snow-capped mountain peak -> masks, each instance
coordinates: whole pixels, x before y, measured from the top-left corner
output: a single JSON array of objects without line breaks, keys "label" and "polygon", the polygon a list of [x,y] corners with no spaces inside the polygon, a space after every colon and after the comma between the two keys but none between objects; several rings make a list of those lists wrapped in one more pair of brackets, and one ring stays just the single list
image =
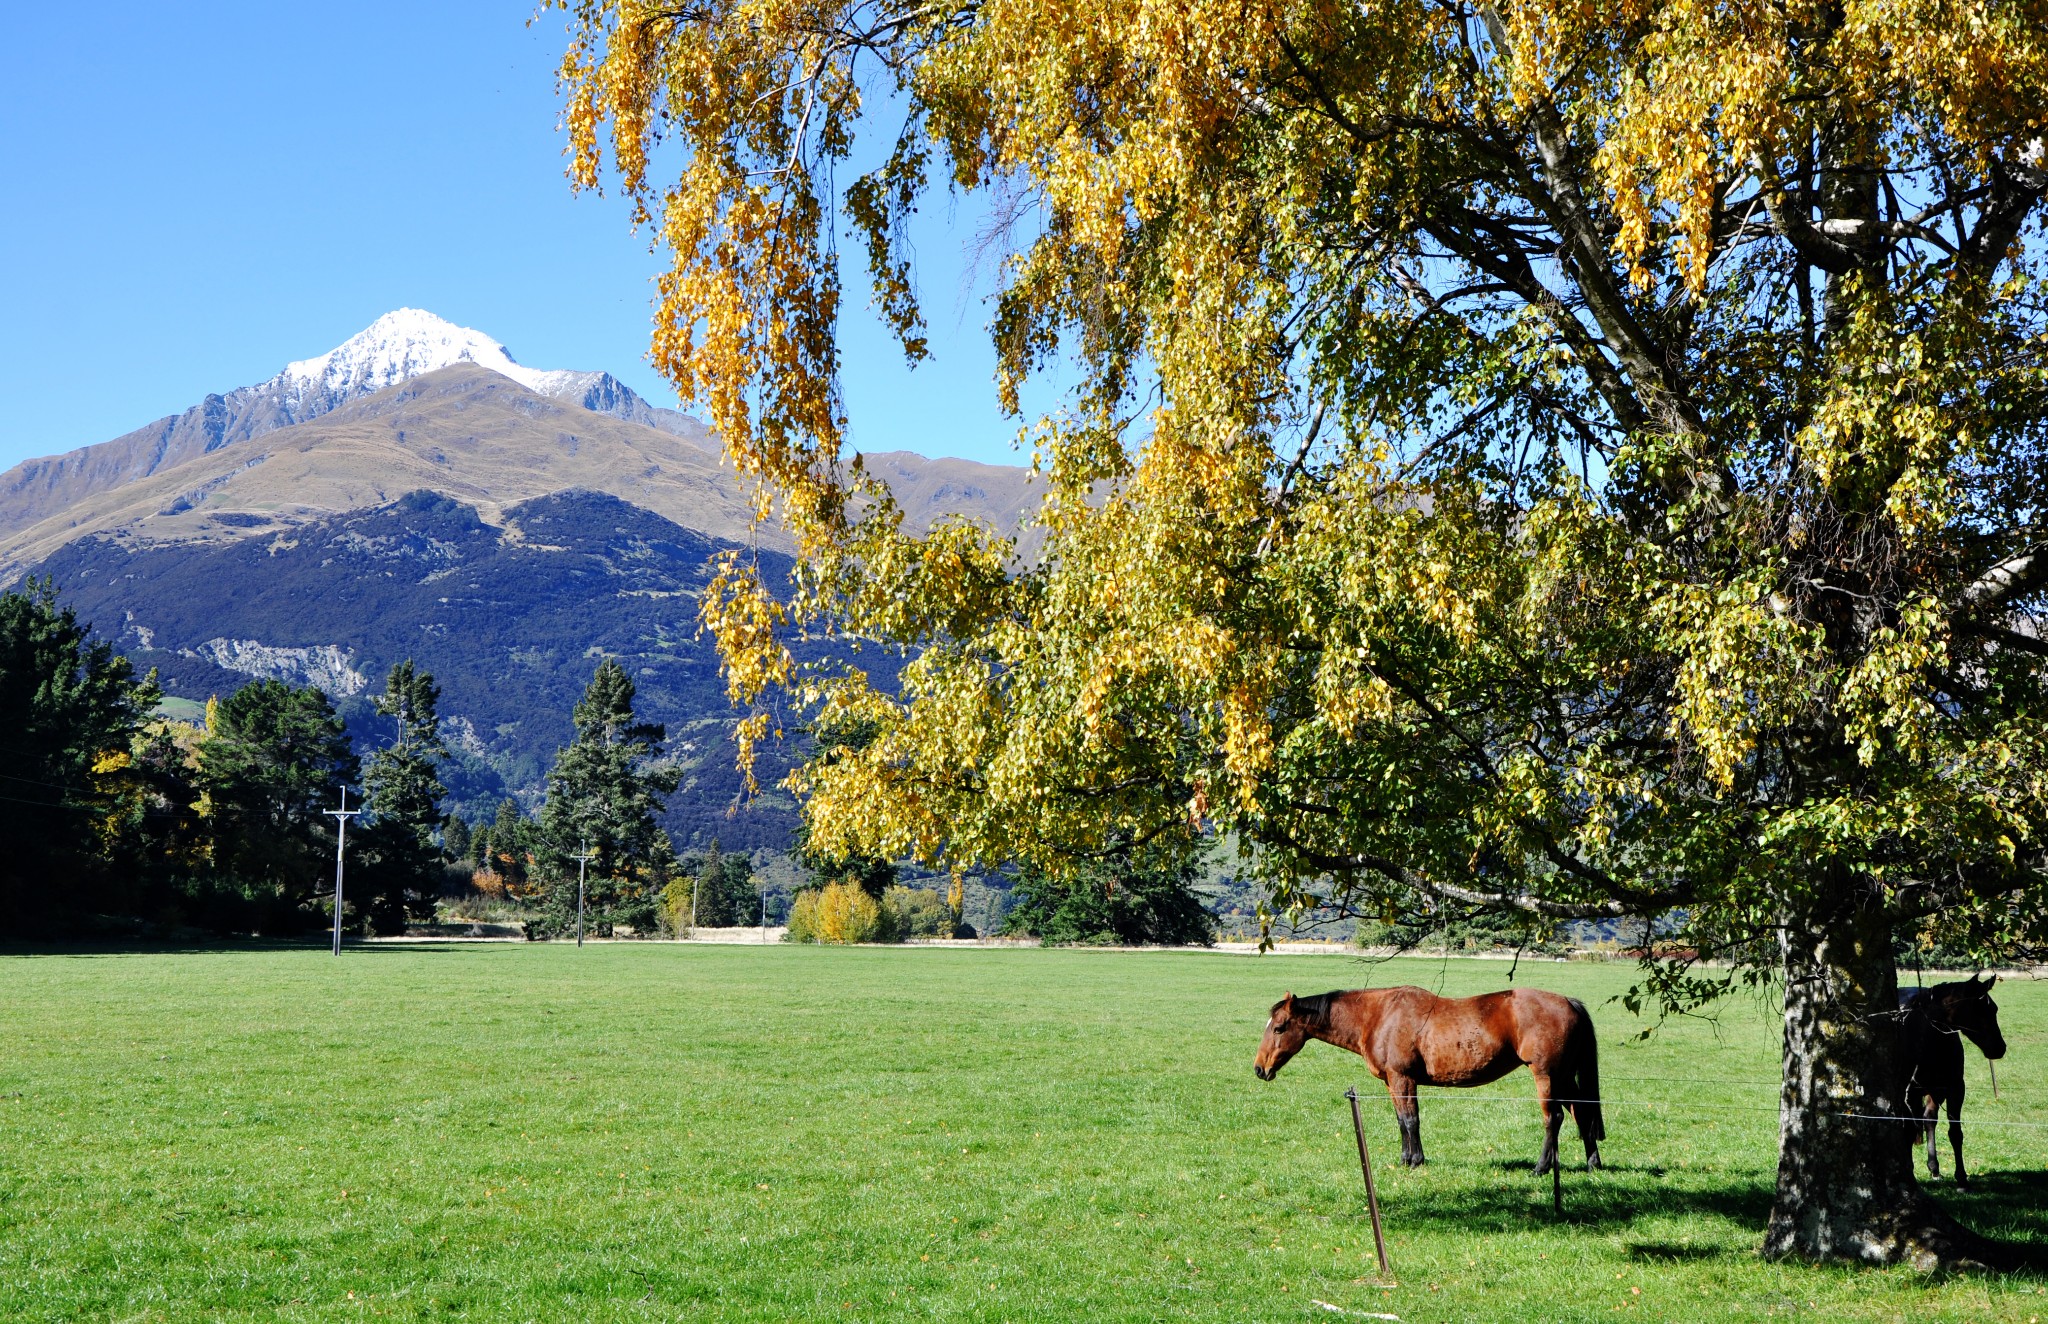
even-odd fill
[{"label": "snow-capped mountain peak", "polygon": [[277,381],[294,395],[346,399],[371,393],[416,376],[466,361],[508,377],[531,390],[548,395],[578,395],[603,374],[592,372],[540,371],[518,364],[502,344],[477,330],[461,327],[422,309],[402,308],[379,317],[369,327],[323,355],[289,364]]},{"label": "snow-capped mountain peak", "polygon": [[683,413],[654,407],[606,371],[542,371],[519,364],[498,340],[420,309],[402,308],[386,314],[326,354],[294,362],[269,380],[209,395],[198,404],[111,441],[62,456],[26,462],[0,484],[0,530],[26,528],[94,492],[145,477],[238,442],[307,422],[411,379],[467,362],[562,404],[662,430],[713,450],[717,446],[701,423]]}]

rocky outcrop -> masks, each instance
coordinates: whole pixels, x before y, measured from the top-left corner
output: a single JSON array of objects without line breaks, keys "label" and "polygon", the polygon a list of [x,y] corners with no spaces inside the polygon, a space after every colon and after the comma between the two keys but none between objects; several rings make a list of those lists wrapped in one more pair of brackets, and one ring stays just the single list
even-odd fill
[{"label": "rocky outcrop", "polygon": [[355,667],[353,652],[333,644],[310,647],[283,647],[263,644],[258,640],[217,637],[200,643],[196,648],[179,650],[184,656],[200,658],[226,670],[261,679],[277,679],[301,686],[314,685],[332,697],[358,696],[370,687],[370,679]]}]

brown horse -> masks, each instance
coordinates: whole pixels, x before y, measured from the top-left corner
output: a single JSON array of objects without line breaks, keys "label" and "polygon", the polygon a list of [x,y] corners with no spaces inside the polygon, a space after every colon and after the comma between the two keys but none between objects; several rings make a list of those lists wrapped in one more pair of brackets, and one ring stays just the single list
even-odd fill
[{"label": "brown horse", "polygon": [[1900,993],[1900,1070],[1906,1077],[1904,1100],[1908,1114],[1919,1120],[1924,1130],[1927,1169],[1930,1175],[1940,1175],[1936,1146],[1937,1117],[1946,1103],[1957,1185],[1968,1186],[1963,1159],[1960,1115],[1965,1095],[1964,1057],[1960,1039],[1967,1037],[1991,1060],[2003,1057],[2007,1049],[1997,1019],[1997,1006],[1990,995],[1996,976],[1904,991]]},{"label": "brown horse", "polygon": [[1444,999],[1422,988],[1410,986],[1378,990],[1338,991],[1298,1000],[1291,992],[1275,1004],[1255,1060],[1255,1074],[1269,1082],[1311,1037],[1357,1053],[1390,1090],[1401,1134],[1403,1164],[1418,1166],[1425,1162],[1420,1136],[1417,1090],[1421,1085],[1467,1087],[1487,1084],[1526,1064],[1532,1070],[1547,1131],[1536,1175],[1548,1173],[1557,1163],[1558,1139],[1566,1107],[1573,1111],[1590,1169],[1599,1168],[1598,1141],[1604,1139],[1594,1027],[1586,1008],[1576,999],[1528,988],[1458,999]]}]

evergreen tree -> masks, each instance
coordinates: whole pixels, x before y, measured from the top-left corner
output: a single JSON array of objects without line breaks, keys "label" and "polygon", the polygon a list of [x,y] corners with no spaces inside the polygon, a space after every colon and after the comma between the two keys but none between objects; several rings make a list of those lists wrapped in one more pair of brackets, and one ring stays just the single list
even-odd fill
[{"label": "evergreen tree", "polygon": [[134,805],[130,748],[158,695],[152,679],[136,681],[130,663],[58,605],[53,583],[43,578],[0,596],[0,713],[5,713],[5,772],[0,774],[0,827],[8,848],[0,857],[0,935],[44,928],[108,908],[115,880],[105,866],[110,840],[120,832]]},{"label": "evergreen tree", "polygon": [[127,827],[112,865],[134,881],[122,913],[183,924],[217,927],[204,904],[208,838],[196,768],[196,752],[205,732],[185,722],[157,720],[148,722],[133,742],[128,776],[131,795]]},{"label": "evergreen tree", "polygon": [[679,926],[691,922],[693,910],[695,925],[708,928],[746,926],[758,920],[759,895],[754,885],[752,859],[744,854],[722,852],[716,839],[703,856],[684,856],[677,868],[679,886],[672,888],[668,903]]},{"label": "evergreen tree", "polygon": [[1122,846],[1103,857],[1084,861],[1064,875],[1026,865],[1014,890],[1015,905],[1004,918],[1003,931],[1035,935],[1048,945],[1161,945],[1208,944],[1215,940],[1216,922],[1192,887],[1201,874],[1204,851],[1154,843],[1145,847]]},{"label": "evergreen tree", "polygon": [[492,825],[486,830],[480,830],[479,836],[486,844],[478,850],[482,865],[498,873],[509,888],[523,887],[528,880],[528,824],[521,814],[517,802],[508,796],[500,802]]},{"label": "evergreen tree", "polygon": [[318,924],[334,849],[333,822],[323,812],[338,805],[342,785],[355,779],[357,764],[342,724],[324,692],[271,679],[251,683],[210,707],[208,731],[198,753],[197,782],[206,797],[214,867],[245,901],[247,922],[265,931],[300,929]]},{"label": "evergreen tree", "polygon": [[635,686],[619,662],[606,658],[573,711],[576,738],[560,752],[549,775],[539,834],[546,863],[541,918],[532,926],[537,934],[556,934],[573,929],[577,868],[572,855],[586,849],[590,852],[586,906],[597,932],[608,933],[616,923],[650,926],[658,897],[672,867],[673,849],[656,821],[666,795],[679,785],[680,771],[657,760],[666,732],[661,725],[639,721],[634,712]]},{"label": "evergreen tree", "polygon": [[433,835],[441,824],[440,801],[446,793],[437,769],[447,751],[440,738],[438,711],[439,688],[430,674],[419,671],[410,659],[391,668],[385,691],[374,700],[377,712],[393,719],[397,728],[393,742],[373,755],[364,771],[365,790],[371,817],[365,825],[361,852],[364,906],[372,930],[382,934],[403,933],[409,920],[431,919],[442,880],[442,859]]},{"label": "evergreen tree", "polygon": [[468,861],[471,848],[471,833],[468,823],[457,814],[451,813],[443,821],[441,832],[441,846],[443,857],[453,865]]}]

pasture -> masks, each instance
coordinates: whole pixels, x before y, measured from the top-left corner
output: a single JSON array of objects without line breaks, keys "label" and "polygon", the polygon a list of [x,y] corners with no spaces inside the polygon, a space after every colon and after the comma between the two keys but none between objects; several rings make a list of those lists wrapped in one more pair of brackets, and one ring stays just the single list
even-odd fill
[{"label": "pasture", "polygon": [[[1541,1134],[1526,1072],[1478,1092],[1423,1092],[1428,1169],[1401,1172],[1389,1104],[1355,1059],[1313,1043],[1270,1085],[1250,1071],[1266,1007],[1282,992],[1415,982],[1457,995],[1504,986],[1507,963],[1078,952],[611,945],[374,945],[336,959],[307,948],[0,957],[0,1318],[11,1320],[1337,1320],[1325,1305],[1427,1320],[1782,1318],[2027,1321],[2048,1314],[2048,1277],[1950,1278],[1765,1263],[1756,1256],[1773,1170],[1776,1027],[1754,998],[1631,1044],[1642,1024],[1607,999],[1629,983],[1628,967],[1524,962],[1518,980],[1583,997],[1598,1021],[1609,1133],[1604,1173],[1566,1169],[1564,1223],[1531,1173]],[[2010,1053],[1993,1103],[1982,1058],[1970,1050],[1972,1195],[1937,1188],[1981,1230],[2048,1242],[2048,985],[2000,985]],[[1398,1285],[1378,1286],[1343,1087],[1364,1093]]]}]

